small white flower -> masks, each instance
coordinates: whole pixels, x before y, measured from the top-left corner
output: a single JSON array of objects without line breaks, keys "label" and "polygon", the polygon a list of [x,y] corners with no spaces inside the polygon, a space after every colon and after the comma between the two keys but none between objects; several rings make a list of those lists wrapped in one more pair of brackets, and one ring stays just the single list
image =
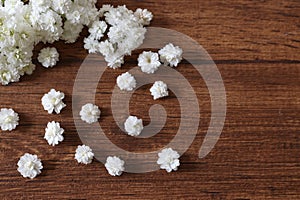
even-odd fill
[{"label": "small white flower", "polygon": [[51,89],[50,92],[49,92],[42,97],[41,101],[44,108],[44,110],[48,111],[49,114],[53,113],[54,110],[57,114],[59,114],[62,109],[66,106],[63,102],[62,100],[64,99],[64,93],[63,93],[59,91],[54,90],[56,89]]},{"label": "small white flower", "polygon": [[164,149],[159,153],[158,154],[159,157],[157,161],[157,164],[159,164],[161,169],[165,169],[167,172],[171,172],[173,169],[175,172],[180,164],[179,157],[181,156],[175,151],[171,148],[167,148],[165,149]]},{"label": "small white flower", "polygon": [[19,171],[24,178],[26,178],[27,177],[32,179],[34,178],[41,173],[41,169],[43,169],[43,167],[41,161],[37,156],[38,155],[34,155],[27,153],[21,157],[17,164],[18,166],[18,173]]},{"label": "small white flower", "polygon": [[166,84],[162,81],[156,81],[150,89],[151,95],[152,95],[154,100],[164,97],[168,96],[168,89],[167,84]]},{"label": "small white flower", "polygon": [[109,156],[106,161],[105,166],[108,172],[111,176],[120,176],[125,169],[124,166],[125,162],[118,157],[114,156],[113,157]]},{"label": "small white flower", "polygon": [[143,124],[142,119],[139,119],[135,116],[129,116],[125,122],[124,124],[125,130],[128,134],[128,135],[132,136],[136,136],[140,135],[141,131],[142,133],[143,128]]},{"label": "small white flower", "polygon": [[159,57],[157,53],[154,53],[150,51],[148,52],[144,51],[143,53],[139,55],[138,60],[138,66],[141,67],[141,70],[146,73],[151,74],[149,73],[154,73],[159,67],[161,64],[159,60]]},{"label": "small white flower", "polygon": [[0,112],[0,122],[1,130],[6,131],[11,131],[17,127],[19,119],[18,113],[14,112],[14,110],[12,109],[2,108]]},{"label": "small white flower", "polygon": [[159,49],[160,59],[164,64],[165,65],[170,65],[172,67],[177,67],[177,65],[181,62],[182,58],[182,54],[183,52],[181,48],[177,46],[176,47],[172,44],[171,43],[167,45],[162,49],[160,51]]},{"label": "small white flower", "polygon": [[79,162],[77,163],[90,164],[92,162],[94,155],[94,153],[93,153],[91,148],[90,147],[85,145],[81,145],[81,146],[79,145],[76,150],[75,157],[75,159]]},{"label": "small white flower", "polygon": [[91,124],[97,122],[100,117],[101,112],[99,108],[97,108],[99,107],[90,103],[83,105],[81,109],[81,110],[79,114],[80,114],[82,120],[89,124]]},{"label": "small white flower", "polygon": [[49,48],[49,47],[41,50],[38,56],[38,60],[43,66],[47,68],[55,66],[56,64],[59,60],[59,55],[55,47]]},{"label": "small white flower", "polygon": [[99,40],[103,37],[105,32],[107,28],[107,24],[103,21],[95,21],[89,29],[90,30],[88,30],[91,35],[90,37],[92,37],[97,40]]},{"label": "small white flower", "polygon": [[138,8],[135,12],[134,14],[136,18],[137,17],[139,23],[143,25],[149,25],[153,17],[153,14],[149,11],[146,9],[144,9]]},{"label": "small white flower", "polygon": [[64,129],[59,126],[61,125],[57,122],[53,121],[52,122],[48,122],[47,126],[45,130],[44,140],[45,139],[46,139],[49,145],[55,146],[56,145],[64,140],[63,133],[64,133]]},{"label": "small white flower", "polygon": [[118,87],[122,90],[128,91],[132,91],[136,86],[136,81],[134,77],[129,73],[127,72],[122,74],[117,77],[117,83]]}]

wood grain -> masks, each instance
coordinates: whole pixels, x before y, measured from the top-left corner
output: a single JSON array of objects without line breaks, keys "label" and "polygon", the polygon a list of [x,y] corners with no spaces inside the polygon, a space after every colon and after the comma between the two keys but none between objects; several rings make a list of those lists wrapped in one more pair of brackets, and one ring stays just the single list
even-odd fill
[{"label": "wood grain", "polygon": [[[198,159],[197,155],[210,121],[210,100],[208,91],[200,76],[186,63],[177,68],[190,82],[197,94],[202,115],[198,134],[190,148],[181,158],[181,165],[178,172],[168,174],[163,170],[144,174],[124,174],[120,177],[110,177],[103,166],[98,160],[87,166],[77,164],[74,159],[74,151],[81,142],[77,134],[72,117],[71,103],[73,83],[80,65],[87,54],[83,47],[84,33],[79,41],[71,45],[66,45],[61,42],[53,44],[60,50],[61,62],[54,69],[44,69],[39,64],[33,76],[22,77],[21,82],[0,87],[0,106],[14,108],[21,116],[20,126],[12,133],[0,132],[0,199],[7,199],[225,199],[300,199],[300,56],[300,0],[223,0],[201,1],[189,0],[183,1],[167,0],[162,2],[153,0],[139,1],[123,1],[98,1],[98,7],[103,3],[112,3],[116,5],[126,4],[130,9],[147,8],[152,11],[155,17],[152,26],[163,27],[179,31],[193,38],[205,48],[215,61],[223,78],[227,95],[227,116],[223,132],[219,141],[211,153],[203,159]],[[120,135],[118,129],[110,115],[110,98],[116,76],[131,68],[134,60],[130,60],[123,68],[116,70],[107,70],[97,89],[97,103],[106,110],[100,123],[107,132],[107,136],[118,146],[131,151],[148,151],[161,148],[175,135],[179,113],[178,103],[175,99],[169,104],[163,104],[175,117],[169,121],[160,134],[148,140],[136,140]],[[17,160],[26,152],[37,154],[42,159],[44,166],[43,173],[33,181],[22,178],[16,169]],[[40,99],[50,88],[55,88],[65,93],[67,106],[60,115],[48,115],[41,106]],[[51,120],[59,121],[66,131],[64,140],[59,146],[49,147],[43,137],[45,125]],[[141,103],[149,87],[144,87],[136,92],[132,100],[131,113],[141,116],[149,123],[148,109],[154,102],[149,100],[147,106]],[[137,56],[138,52],[134,52],[133,58]]]}]

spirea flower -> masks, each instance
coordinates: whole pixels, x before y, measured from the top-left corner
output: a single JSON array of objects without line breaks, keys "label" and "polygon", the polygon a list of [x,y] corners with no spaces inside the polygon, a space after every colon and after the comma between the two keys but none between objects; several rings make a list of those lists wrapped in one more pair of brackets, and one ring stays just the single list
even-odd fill
[{"label": "spirea flower", "polygon": [[146,9],[144,9],[138,8],[135,12],[134,14],[135,16],[138,20],[140,24],[145,25],[149,25],[151,21],[153,18],[153,14],[149,11]]},{"label": "spirea flower", "polygon": [[162,81],[156,81],[150,89],[151,95],[152,95],[154,100],[164,97],[168,96],[168,89],[167,84]]},{"label": "spirea flower", "polygon": [[90,103],[83,105],[81,109],[81,110],[79,114],[80,114],[82,120],[89,124],[91,124],[97,122],[100,117],[101,112],[99,108],[97,108],[99,107]]},{"label": "spirea flower", "polygon": [[171,148],[165,148],[167,149],[163,149],[159,154],[158,152],[158,157],[157,164],[161,166],[160,167],[161,169],[165,169],[167,172],[171,172],[172,170],[176,171],[177,170],[179,165],[180,165],[180,160],[179,162],[180,155],[175,151]]},{"label": "spirea flower", "polygon": [[75,157],[75,159],[79,162],[77,163],[90,164],[92,162],[94,155],[94,153],[93,153],[91,148],[90,147],[85,145],[81,145],[81,146],[79,145],[76,150]]},{"label": "spirea flower", "polygon": [[47,68],[52,67],[54,67],[59,60],[59,54],[56,49],[56,48],[53,47],[51,48],[48,47],[41,50],[38,56],[38,60],[43,66]]},{"label": "spirea flower", "polygon": [[27,153],[21,157],[17,164],[18,168],[17,170],[19,171],[24,178],[29,178],[33,179],[34,178],[41,173],[41,171],[43,168],[41,160],[36,156],[38,155],[34,155]]},{"label": "spirea flower", "polygon": [[125,130],[126,131],[128,135],[132,136],[136,136],[140,135],[141,131],[142,133],[143,128],[143,124],[142,119],[139,119],[135,116],[129,116],[125,122],[124,124]]},{"label": "spirea flower", "polygon": [[54,110],[58,115],[60,113],[62,109],[66,106],[63,102],[64,97],[64,93],[63,93],[59,91],[54,90],[56,89],[51,89],[50,92],[49,92],[42,97],[41,101],[44,108],[44,110],[48,111],[49,114],[53,113]]},{"label": "spirea flower", "polygon": [[[131,55],[131,52],[137,48],[142,44],[145,37],[146,29],[143,25],[148,25],[152,19],[152,13],[146,10],[137,10],[135,13],[124,6],[113,7],[109,5],[103,5],[99,12],[99,16],[103,18],[106,21],[98,21],[94,22],[92,26],[89,30],[90,34],[84,41],[85,44],[84,47],[86,49],[91,53],[101,53],[104,57],[109,67],[115,69],[120,67],[124,62],[124,56]],[[106,32],[107,32],[107,37],[103,37]]]},{"label": "spirea flower", "polygon": [[46,139],[49,145],[55,146],[56,145],[64,140],[63,133],[64,133],[64,129],[59,126],[61,125],[57,122],[53,121],[52,122],[48,122],[47,126],[45,130],[44,140],[45,139]]},{"label": "spirea flower", "polygon": [[166,66],[169,65],[172,67],[177,67],[177,65],[181,62],[182,58],[182,54],[183,52],[181,48],[170,43],[171,44],[166,45],[163,49],[159,50],[160,59]]},{"label": "spirea flower", "polygon": [[6,131],[11,131],[16,128],[19,123],[18,124],[19,118],[18,113],[17,113],[12,109],[2,108],[0,111],[0,122],[1,130]]},{"label": "spirea flower", "polygon": [[118,157],[116,156],[109,156],[106,161],[105,166],[108,172],[111,176],[120,176],[123,172],[125,170],[124,166],[125,162]]},{"label": "spirea flower", "polygon": [[122,74],[117,77],[117,83],[118,87],[122,90],[128,91],[132,91],[136,86],[136,81],[134,77],[129,73],[127,72]]},{"label": "spirea flower", "polygon": [[154,53],[150,51],[148,52],[144,51],[143,53],[139,55],[138,60],[138,66],[141,67],[141,70],[146,73],[151,74],[149,73],[154,73],[159,67],[161,64],[159,60],[159,57],[157,53]]},{"label": "spirea flower", "polygon": [[[46,43],[52,43],[61,39],[65,40],[68,44],[76,41],[84,26],[89,26],[99,17],[99,12],[95,5],[97,1],[93,0],[55,0],[51,1],[45,0],[31,0],[24,4],[25,1],[17,0],[2,0],[0,4],[0,82],[2,85],[6,85],[12,82],[16,82],[25,74],[31,74],[35,68],[32,62],[33,50],[35,45],[41,42]],[[49,55],[41,55],[39,60],[46,66],[50,67],[55,61],[57,57]],[[48,59],[48,61],[44,61],[44,59]]]}]

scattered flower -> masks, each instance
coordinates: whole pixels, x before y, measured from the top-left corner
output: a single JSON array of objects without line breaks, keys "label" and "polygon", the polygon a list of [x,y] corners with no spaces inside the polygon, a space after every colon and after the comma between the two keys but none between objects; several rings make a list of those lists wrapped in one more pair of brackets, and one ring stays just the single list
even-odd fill
[{"label": "scattered flower", "polygon": [[118,87],[122,90],[128,91],[132,91],[136,86],[136,81],[134,77],[129,73],[127,72],[122,74],[117,77],[117,83]]},{"label": "scattered flower", "polygon": [[152,95],[154,100],[164,97],[168,96],[168,89],[167,84],[166,84],[162,81],[156,81],[150,89],[151,95]]},{"label": "scattered flower", "polygon": [[16,128],[19,123],[18,124],[19,118],[18,113],[17,113],[12,109],[2,108],[0,111],[0,122],[1,130],[6,131],[11,131]]},{"label": "scattered flower", "polygon": [[140,135],[141,131],[142,133],[143,128],[143,124],[142,119],[139,119],[135,116],[129,116],[125,122],[124,124],[125,128],[125,130],[128,134],[128,135],[132,136],[136,136]]},{"label": "scattered flower", "polygon": [[150,51],[148,52],[144,51],[143,53],[139,55],[138,60],[138,66],[141,67],[141,70],[146,73],[151,74],[149,73],[154,73],[159,67],[161,64],[159,60],[159,57],[157,53],[154,53]]},{"label": "scattered flower", "polygon": [[167,148],[165,149],[164,149],[159,153],[158,154],[159,157],[157,161],[157,164],[161,166],[160,167],[161,169],[165,169],[167,172],[171,172],[172,170],[176,171],[177,170],[179,165],[180,165],[180,160],[179,162],[180,155],[175,151],[171,148]]},{"label": "scattered flower", "polygon": [[177,67],[177,65],[181,62],[182,58],[182,54],[183,52],[181,48],[177,46],[176,47],[172,44],[171,43],[167,45],[162,49],[160,51],[159,49],[160,59],[166,66],[169,65],[172,67]]},{"label": "scattered flower", "polygon": [[90,164],[92,162],[94,155],[94,153],[93,153],[91,148],[90,147],[85,145],[81,145],[81,146],[79,145],[76,150],[75,157],[75,159],[79,162],[77,163]]},{"label": "scattered flower", "polygon": [[51,48],[48,47],[41,50],[38,56],[38,60],[43,66],[47,68],[52,67],[54,67],[59,60],[59,54],[56,49],[56,48],[53,47]]},{"label": "scattered flower", "polygon": [[81,119],[87,123],[90,124],[97,122],[100,117],[101,112],[99,108],[97,108],[99,107],[90,103],[83,105],[80,112]]},{"label": "scattered flower", "polygon": [[56,89],[51,89],[50,92],[49,92],[42,97],[41,101],[44,108],[44,110],[48,111],[49,114],[53,113],[54,110],[58,115],[60,113],[62,109],[66,106],[63,102],[62,100],[64,99],[64,93],[63,93],[59,91],[54,90]]},{"label": "scattered flower", "polygon": [[113,157],[109,156],[106,161],[105,166],[108,172],[111,176],[120,176],[123,172],[125,170],[124,166],[125,162],[118,157],[114,156]]},{"label": "scattered flower", "polygon": [[38,155],[34,155],[27,153],[21,157],[17,164],[18,166],[18,170],[24,178],[29,178],[33,179],[34,178],[41,173],[41,171],[43,168],[41,161],[37,156]]},{"label": "scattered flower", "polygon": [[47,126],[45,130],[45,134],[44,139],[46,139],[49,145],[55,146],[56,145],[64,140],[63,133],[64,133],[64,129],[59,126],[61,125],[57,122],[53,121],[52,122],[48,122]]}]

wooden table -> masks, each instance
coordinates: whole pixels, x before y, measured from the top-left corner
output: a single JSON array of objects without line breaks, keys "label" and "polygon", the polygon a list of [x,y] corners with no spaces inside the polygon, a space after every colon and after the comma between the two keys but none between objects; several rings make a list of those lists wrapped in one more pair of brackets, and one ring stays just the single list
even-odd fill
[{"label": "wooden table", "polygon": [[[34,75],[23,77],[21,82],[0,87],[0,97],[1,107],[13,107],[20,115],[20,124],[16,130],[10,133],[0,132],[0,193],[1,199],[158,199],[300,199],[300,29],[300,0],[227,0],[199,1],[192,0],[178,1],[172,0],[160,1],[126,1],[112,2],[119,5],[126,4],[131,10],[138,7],[147,8],[152,11],[155,17],[151,26],[168,28],[184,33],[200,43],[208,52],[216,63],[224,81],[227,97],[227,113],[225,125],[219,141],[211,153],[203,159],[198,159],[198,152],[209,125],[211,112],[209,93],[200,75],[191,70],[188,64],[182,64],[178,69],[190,82],[197,93],[202,114],[198,134],[188,151],[181,158],[181,166],[177,172],[167,173],[162,170],[144,174],[124,174],[120,177],[112,177],[108,175],[102,163],[95,161],[88,166],[77,164],[74,158],[74,151],[81,142],[74,125],[72,114],[72,91],[74,80],[81,63],[87,54],[83,47],[83,36],[76,44],[66,45],[61,42],[53,44],[59,49],[61,61],[54,69],[46,69],[38,65]],[[143,152],[160,149],[176,134],[180,114],[176,98],[171,95],[170,102],[160,101],[173,116],[161,133],[150,139],[132,139],[121,132],[115,124],[111,115],[110,104],[111,93],[117,76],[133,67],[138,52],[135,52],[122,69],[106,71],[97,88],[97,103],[103,111],[100,123],[109,138],[117,145],[127,150]],[[42,174],[33,180],[23,179],[17,171],[16,161],[26,152],[36,154],[42,159],[44,167]],[[40,100],[44,93],[48,92],[52,87],[67,94],[65,100],[67,106],[60,115],[48,115],[42,108]],[[150,86],[139,88],[131,100],[131,113],[140,116],[149,124],[148,108],[156,102],[146,95]],[[65,140],[56,147],[49,146],[43,138],[45,127],[48,121],[57,120],[65,129]]]}]

